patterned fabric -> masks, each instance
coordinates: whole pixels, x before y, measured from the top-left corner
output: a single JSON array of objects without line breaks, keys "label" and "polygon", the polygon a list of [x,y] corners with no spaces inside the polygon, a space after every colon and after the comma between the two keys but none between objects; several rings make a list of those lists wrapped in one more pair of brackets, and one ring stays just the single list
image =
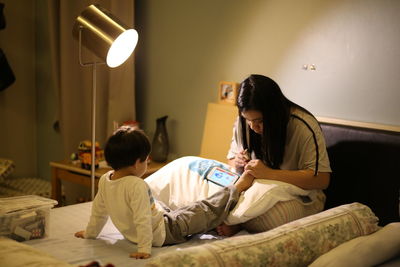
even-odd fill
[{"label": "patterned fabric", "polygon": [[323,210],[324,206],[325,199],[325,195],[322,193],[317,196],[318,201],[314,201],[311,205],[306,205],[298,199],[278,202],[273,207],[263,214],[242,224],[242,225],[248,232],[253,233],[258,233],[267,231],[292,221],[311,215],[315,214]]},{"label": "patterned fabric", "polygon": [[11,160],[6,159],[2,158],[0,158],[0,182],[4,181],[4,179],[10,175],[14,170],[15,169],[14,162]]},{"label": "patterned fabric", "polygon": [[180,266],[304,266],[308,265],[321,255],[343,243],[356,237],[369,234],[378,230],[378,219],[368,207],[359,203],[353,203],[333,208],[329,210],[291,222],[266,232],[228,238],[199,246],[178,250],[164,254],[149,261],[146,266],[176,266],[178,262]]},{"label": "patterned fabric", "polygon": [[6,179],[14,170],[15,166],[13,161],[8,159],[0,158],[0,197],[9,197],[27,195],[37,195],[50,198],[51,194],[51,182],[38,178],[26,177],[28,178],[19,178],[13,177]]},{"label": "patterned fabric", "polygon": [[11,178],[7,179],[0,183],[0,197],[22,196],[23,195],[37,195],[49,198],[51,197],[51,183],[48,181],[43,179],[37,178],[27,177],[29,178]]},{"label": "patterned fabric", "polygon": [[204,159],[199,157],[189,163],[189,169],[193,172],[197,173],[202,179],[205,179],[206,177],[213,168],[214,167],[218,167],[228,171],[230,171],[230,170],[229,166],[220,162],[214,160],[208,159]]}]

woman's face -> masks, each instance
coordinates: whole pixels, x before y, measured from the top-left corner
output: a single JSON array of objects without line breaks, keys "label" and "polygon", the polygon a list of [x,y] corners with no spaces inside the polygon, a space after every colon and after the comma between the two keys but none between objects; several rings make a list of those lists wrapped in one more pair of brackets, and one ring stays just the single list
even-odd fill
[{"label": "woman's face", "polygon": [[241,114],[242,116],[246,121],[251,129],[258,134],[262,134],[263,132],[263,117],[261,112],[253,110],[246,110],[248,111],[243,111]]}]

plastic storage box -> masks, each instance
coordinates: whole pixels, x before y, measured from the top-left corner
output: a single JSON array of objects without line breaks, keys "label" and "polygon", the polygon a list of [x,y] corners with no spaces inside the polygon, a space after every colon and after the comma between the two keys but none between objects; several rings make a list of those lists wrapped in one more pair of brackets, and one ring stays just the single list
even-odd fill
[{"label": "plastic storage box", "polygon": [[18,241],[22,241],[46,237],[49,227],[49,223],[50,209],[58,203],[56,200],[46,198],[35,195],[22,196],[5,198],[0,198],[0,236],[4,236]]}]

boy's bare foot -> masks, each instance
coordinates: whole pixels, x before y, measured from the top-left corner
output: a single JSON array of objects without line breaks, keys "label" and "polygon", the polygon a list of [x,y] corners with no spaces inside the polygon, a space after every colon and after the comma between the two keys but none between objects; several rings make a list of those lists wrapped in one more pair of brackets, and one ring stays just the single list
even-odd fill
[{"label": "boy's bare foot", "polygon": [[235,184],[235,186],[239,194],[244,191],[248,189],[252,184],[254,179],[254,177],[246,172],[245,171],[237,181]]},{"label": "boy's bare foot", "polygon": [[240,231],[241,230],[241,226],[239,224],[235,225],[228,225],[224,223],[220,224],[222,225],[217,226],[216,230],[219,236],[225,236],[229,237],[234,235]]}]

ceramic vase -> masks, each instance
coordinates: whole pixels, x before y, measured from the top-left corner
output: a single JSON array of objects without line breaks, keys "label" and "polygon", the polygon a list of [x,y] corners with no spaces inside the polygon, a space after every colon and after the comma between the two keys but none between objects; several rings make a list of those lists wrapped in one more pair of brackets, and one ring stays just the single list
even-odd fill
[{"label": "ceramic vase", "polygon": [[163,162],[167,161],[167,158],[169,150],[169,144],[168,135],[166,127],[166,121],[168,117],[169,116],[163,116],[165,117],[158,118],[156,121],[156,130],[153,138],[152,145],[151,159],[156,162]]}]

